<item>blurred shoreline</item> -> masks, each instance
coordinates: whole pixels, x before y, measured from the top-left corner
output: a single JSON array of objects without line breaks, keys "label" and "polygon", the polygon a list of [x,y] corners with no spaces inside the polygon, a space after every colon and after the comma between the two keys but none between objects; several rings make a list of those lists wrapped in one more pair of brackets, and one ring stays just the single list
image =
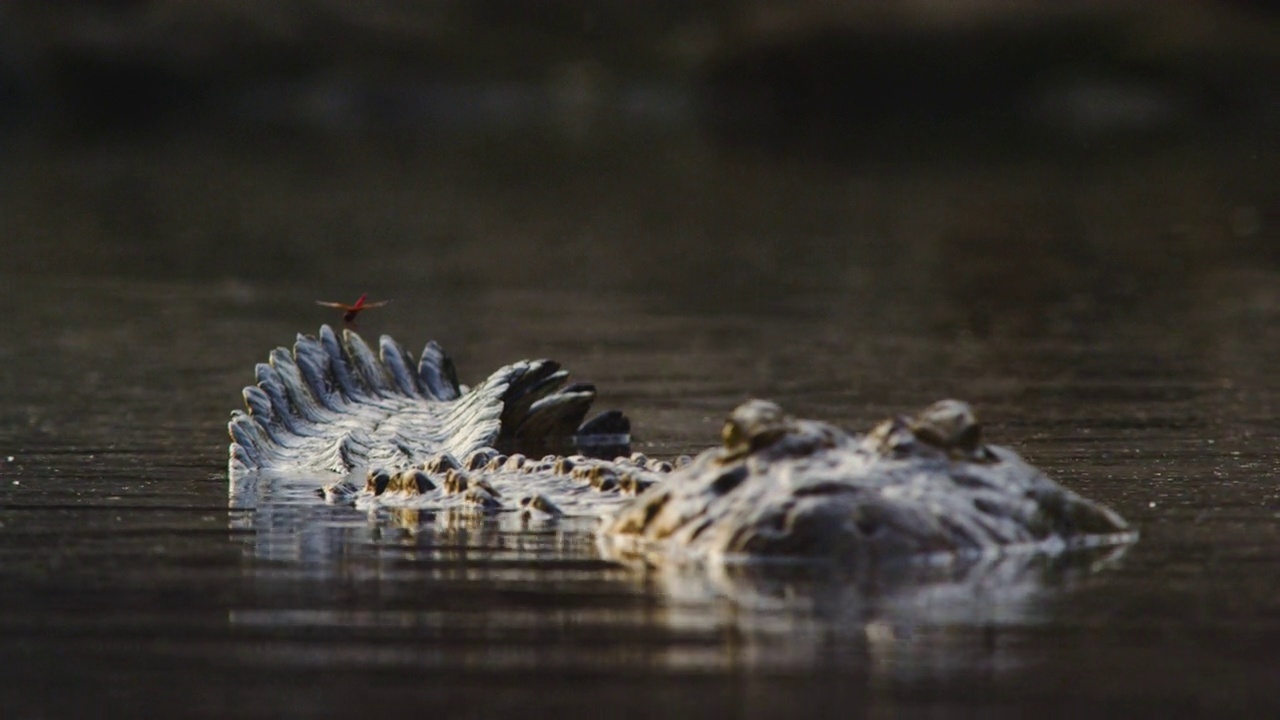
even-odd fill
[{"label": "blurred shoreline", "polygon": [[457,126],[499,133],[529,128],[585,137],[600,125],[696,129],[730,145],[788,151],[799,145],[840,148],[859,136],[864,147],[907,129],[919,139],[949,133],[960,143],[994,134],[1042,145],[1187,135],[1208,126],[1277,122],[1280,16],[1260,2],[1071,1],[1062,3],[911,0],[869,4],[708,2],[518,2],[514,0],[343,3],[314,0],[273,3],[144,1],[42,3],[28,0],[9,4],[0,17],[0,116],[10,124],[93,141],[193,127],[234,132],[236,128],[331,133],[394,133],[410,138]]}]

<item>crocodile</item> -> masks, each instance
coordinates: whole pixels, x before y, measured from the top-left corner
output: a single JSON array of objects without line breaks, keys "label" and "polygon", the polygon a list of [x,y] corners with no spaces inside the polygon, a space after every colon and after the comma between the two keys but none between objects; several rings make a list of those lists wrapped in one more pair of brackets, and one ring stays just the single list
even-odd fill
[{"label": "crocodile", "polygon": [[552,360],[524,360],[501,368],[473,387],[460,384],[452,360],[435,341],[427,344],[418,362],[390,336],[381,336],[377,354],[351,329],[339,335],[326,324],[317,336],[299,335],[292,350],[280,347],[256,367],[256,383],[244,389],[245,410],[232,412],[228,472],[233,498],[265,477],[304,478],[325,501],[369,510],[381,507],[516,513],[537,518],[584,515],[598,517],[597,544],[606,558],[649,565],[733,559],[762,560],[827,559],[860,566],[893,559],[970,555],[1024,548],[1050,552],[1130,543],[1137,535],[1118,514],[1059,485],[1008,448],[985,443],[980,423],[968,403],[945,399],[912,416],[893,417],[860,436],[823,422],[793,418],[772,402],[750,399],[729,413],[719,446],[669,462],[630,452],[630,420],[615,410],[586,419],[597,394],[594,385],[568,382],[568,373]]}]

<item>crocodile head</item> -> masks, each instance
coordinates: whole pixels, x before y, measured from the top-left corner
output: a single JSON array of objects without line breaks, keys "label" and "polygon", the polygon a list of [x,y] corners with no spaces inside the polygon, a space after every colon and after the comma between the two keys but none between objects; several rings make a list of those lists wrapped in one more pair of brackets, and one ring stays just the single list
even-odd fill
[{"label": "crocodile head", "polygon": [[865,436],[854,436],[826,423],[791,418],[773,403],[752,399],[734,410],[725,423],[722,446],[709,450],[606,520],[601,533],[606,554],[621,558],[717,557],[874,559],[948,553],[977,552],[1012,545],[1066,545],[1128,534],[1127,524],[1114,513],[1063,488],[1008,449],[983,443],[980,423],[968,405],[955,399],[936,403],[915,416],[886,420]]}]

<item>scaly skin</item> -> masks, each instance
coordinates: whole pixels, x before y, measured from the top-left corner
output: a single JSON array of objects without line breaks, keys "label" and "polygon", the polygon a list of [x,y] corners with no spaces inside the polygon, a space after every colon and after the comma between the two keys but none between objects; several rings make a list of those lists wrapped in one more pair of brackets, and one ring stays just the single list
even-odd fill
[{"label": "scaly skin", "polygon": [[228,468],[232,481],[260,472],[309,473],[328,471],[343,474],[370,466],[402,471],[443,452],[461,458],[482,450],[497,448],[532,449],[562,445],[628,446],[629,422],[618,412],[605,413],[583,424],[596,393],[593,385],[577,384],[562,388],[568,373],[549,360],[523,361],[501,368],[472,390],[458,383],[452,362],[437,344],[429,342],[416,369],[408,352],[388,336],[381,337],[378,357],[355,332],[344,331],[341,341],[327,324],[317,337],[299,335],[293,351],[278,347],[256,370],[257,384],[244,388],[246,411],[234,411],[228,430],[232,440]]},{"label": "scaly skin", "polygon": [[853,562],[936,554],[965,554],[1012,546],[1037,546],[1048,549],[1127,542],[1134,536],[1117,514],[1058,485],[1007,448],[982,444],[980,426],[967,404],[953,400],[940,401],[912,419],[895,417],[861,438],[824,423],[789,418],[773,403],[754,399],[735,409],[724,428],[723,446],[709,450],[609,518],[601,529],[601,542],[608,555],[658,561],[664,558],[833,558]]},{"label": "scaly skin", "polygon": [[983,444],[980,426],[968,405],[952,399],[935,404],[917,417],[888,420],[863,437],[823,423],[789,418],[773,403],[752,399],[735,410],[725,426],[722,445],[676,467],[638,455],[607,460],[551,454],[535,460],[518,451],[567,446],[618,449],[629,444],[629,424],[619,413],[608,413],[580,426],[594,398],[594,388],[582,384],[561,388],[567,374],[551,361],[525,361],[502,368],[472,390],[458,384],[450,361],[433,342],[414,371],[408,354],[388,336],[381,339],[379,358],[349,330],[341,340],[325,325],[318,338],[300,336],[292,354],[280,347],[257,370],[258,384],[244,389],[247,411],[232,414],[229,472],[233,497],[265,474],[315,477],[317,491],[329,502],[423,509],[472,508],[480,512],[516,511],[539,516],[588,515],[600,517],[599,544],[607,557],[653,563],[728,558],[830,558],[860,564],[901,557],[979,553],[1016,546],[1049,550],[1129,542],[1136,536],[1118,515],[1056,484],[1009,449]]}]

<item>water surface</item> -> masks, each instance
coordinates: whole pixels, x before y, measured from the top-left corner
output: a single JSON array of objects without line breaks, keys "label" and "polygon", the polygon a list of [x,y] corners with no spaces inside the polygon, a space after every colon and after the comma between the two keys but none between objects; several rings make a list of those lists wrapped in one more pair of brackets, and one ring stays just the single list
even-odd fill
[{"label": "water surface", "polygon": [[[0,302],[6,309],[0,355],[0,703],[7,717],[79,716],[109,708],[139,715],[344,716],[405,710],[464,716],[593,712],[764,717],[860,712],[914,715],[944,708],[1014,714],[1089,711],[1273,715],[1280,705],[1274,681],[1280,671],[1280,420],[1280,291],[1276,167],[1248,138],[1112,157],[832,164],[727,152],[693,138],[664,135],[591,143],[444,143],[410,148],[292,138],[252,149],[179,137],[77,148],[14,140],[0,182]],[[466,382],[520,357],[551,357],[601,388],[601,406],[627,410],[643,453],[668,458],[713,444],[726,411],[751,395],[854,430],[951,395],[974,403],[992,441],[1011,445],[1064,484],[1112,506],[1140,529],[1141,542],[1116,555],[990,561],[904,577],[798,571],[765,577],[645,572],[601,561],[586,520],[536,524],[443,513],[366,515],[283,492],[256,513],[227,506],[225,418],[268,350],[336,319],[311,302],[364,293],[396,301],[361,320],[367,338],[387,331],[415,350],[433,337],[451,351]]]}]

